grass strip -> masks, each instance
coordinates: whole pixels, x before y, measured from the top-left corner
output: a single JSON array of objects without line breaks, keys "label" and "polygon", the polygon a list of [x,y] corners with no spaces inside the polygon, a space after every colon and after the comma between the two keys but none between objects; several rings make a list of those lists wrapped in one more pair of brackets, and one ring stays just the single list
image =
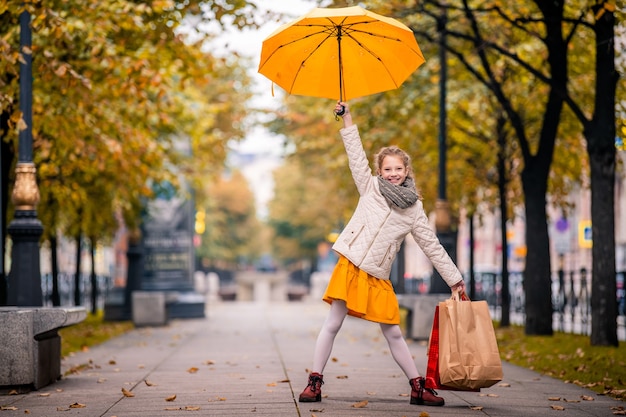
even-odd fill
[{"label": "grass strip", "polygon": [[625,346],[615,347],[591,346],[589,336],[557,332],[550,336],[530,336],[525,334],[523,326],[512,326],[505,328],[500,328],[496,322],[495,327],[500,353],[502,360],[569,383],[573,383],[590,389],[597,393],[624,400],[626,396],[626,350]]}]

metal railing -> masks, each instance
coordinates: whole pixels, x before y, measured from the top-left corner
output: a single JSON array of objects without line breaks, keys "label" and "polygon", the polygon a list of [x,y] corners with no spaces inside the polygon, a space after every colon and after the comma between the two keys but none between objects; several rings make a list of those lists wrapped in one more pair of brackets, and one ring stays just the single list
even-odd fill
[{"label": "metal railing", "polygon": [[[58,273],[58,287],[60,302],[60,306],[75,306],[75,274],[69,273]],[[107,294],[113,285],[111,277],[106,275],[96,275],[97,286],[96,305],[99,310],[104,309],[104,302]],[[81,274],[79,281],[80,301],[79,305],[86,307],[88,311],[91,311],[92,303],[91,291],[92,287],[90,279],[90,274]],[[52,274],[42,274],[41,280],[43,301],[44,306],[53,306],[52,298],[53,292]]]}]

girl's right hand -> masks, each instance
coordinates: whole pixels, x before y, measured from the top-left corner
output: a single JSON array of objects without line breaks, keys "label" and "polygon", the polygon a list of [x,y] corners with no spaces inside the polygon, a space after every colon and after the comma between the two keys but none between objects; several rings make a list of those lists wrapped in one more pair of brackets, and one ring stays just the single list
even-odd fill
[{"label": "girl's right hand", "polygon": [[343,117],[350,112],[347,104],[344,102],[338,101],[336,105],[334,110],[334,114],[337,116]]},{"label": "girl's right hand", "polygon": [[334,110],[334,114],[338,117],[342,117],[344,123],[344,127],[348,127],[348,126],[352,125],[352,120],[348,104],[345,102],[338,101],[336,105]]}]

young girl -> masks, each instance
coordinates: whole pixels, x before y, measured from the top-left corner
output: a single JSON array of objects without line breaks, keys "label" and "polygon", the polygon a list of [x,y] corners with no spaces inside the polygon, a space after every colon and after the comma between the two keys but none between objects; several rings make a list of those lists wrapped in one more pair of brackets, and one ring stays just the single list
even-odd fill
[{"label": "young girl", "polygon": [[344,127],[340,131],[347,154],[352,175],[360,196],[357,207],[351,219],[332,247],[340,255],[323,298],[331,306],[329,314],[320,332],[316,343],[312,369],[307,386],[298,398],[300,402],[321,402],[321,386],[323,382],[323,371],[330,356],[334,340],[347,314],[367,320],[379,323],[393,357],[407,377],[412,390],[410,404],[442,406],[445,401],[433,390],[425,387],[425,379],[420,376],[399,326],[400,320],[398,302],[389,278],[392,264],[406,235],[410,233],[446,282],[454,290],[464,290],[463,278],[431,228],[416,190],[409,156],[405,152],[394,146],[382,148],[375,158],[377,176],[373,176],[356,127],[353,123],[349,108],[346,103],[338,102],[334,113],[342,116]]}]

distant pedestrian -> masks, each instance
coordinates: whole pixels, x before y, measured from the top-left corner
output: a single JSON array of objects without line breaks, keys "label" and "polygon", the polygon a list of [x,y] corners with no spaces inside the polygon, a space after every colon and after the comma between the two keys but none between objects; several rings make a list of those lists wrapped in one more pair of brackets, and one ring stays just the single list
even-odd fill
[{"label": "distant pedestrian", "polygon": [[300,402],[321,402],[321,387],[323,383],[323,372],[331,353],[335,338],[347,314],[379,323],[394,359],[408,378],[411,389],[411,404],[435,406],[444,406],[444,400],[433,390],[425,387],[425,378],[420,376],[399,325],[400,321],[399,305],[389,278],[392,264],[405,237],[410,233],[446,282],[454,290],[464,290],[464,281],[459,271],[441,244],[430,226],[415,186],[409,154],[394,146],[382,148],[375,156],[376,177],[372,172],[361,142],[357,126],[353,124],[349,107],[346,103],[338,102],[334,112],[343,118],[343,127],[340,131],[347,154],[352,175],[360,196],[358,204],[349,222],[333,245],[333,249],[340,255],[322,300],[331,305],[329,314],[317,338],[312,368],[307,386],[298,398]]}]

